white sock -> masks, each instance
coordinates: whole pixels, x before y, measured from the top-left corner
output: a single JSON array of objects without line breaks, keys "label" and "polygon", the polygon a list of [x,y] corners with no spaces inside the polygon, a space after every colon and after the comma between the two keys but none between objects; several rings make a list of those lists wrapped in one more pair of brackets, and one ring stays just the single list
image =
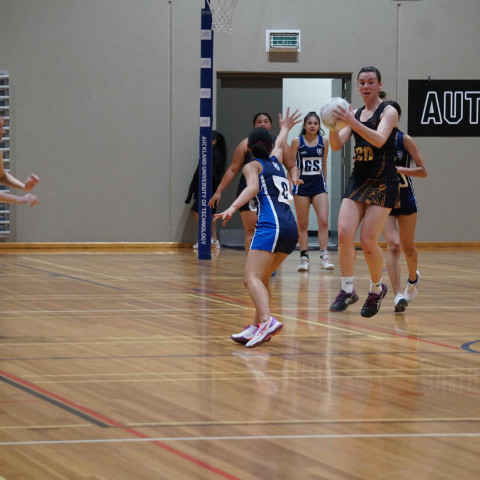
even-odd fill
[{"label": "white sock", "polygon": [[341,277],[342,286],[342,290],[346,292],[347,293],[352,293],[354,289],[354,278],[353,276],[351,277]]},{"label": "white sock", "polygon": [[373,293],[378,294],[382,292],[382,279],[380,279],[379,282],[372,282],[374,281],[370,280],[370,292]]},{"label": "white sock", "polygon": [[326,250],[321,250],[320,253],[320,258],[324,257],[328,257],[328,251]]}]

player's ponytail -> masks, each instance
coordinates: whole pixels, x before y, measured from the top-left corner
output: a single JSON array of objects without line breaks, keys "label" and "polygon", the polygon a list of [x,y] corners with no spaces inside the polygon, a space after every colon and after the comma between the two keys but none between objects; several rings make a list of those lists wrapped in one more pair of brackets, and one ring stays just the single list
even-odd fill
[{"label": "player's ponytail", "polygon": [[273,147],[273,143],[272,138],[270,134],[266,128],[261,127],[253,130],[248,138],[248,145],[254,158],[258,158],[265,159],[269,158],[271,152]]}]

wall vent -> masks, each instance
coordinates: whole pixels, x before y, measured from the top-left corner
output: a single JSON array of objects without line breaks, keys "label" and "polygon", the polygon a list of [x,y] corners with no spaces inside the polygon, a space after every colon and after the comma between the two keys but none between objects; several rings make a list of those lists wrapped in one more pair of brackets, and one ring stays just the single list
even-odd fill
[{"label": "wall vent", "polygon": [[301,30],[266,30],[266,52],[301,52]]}]

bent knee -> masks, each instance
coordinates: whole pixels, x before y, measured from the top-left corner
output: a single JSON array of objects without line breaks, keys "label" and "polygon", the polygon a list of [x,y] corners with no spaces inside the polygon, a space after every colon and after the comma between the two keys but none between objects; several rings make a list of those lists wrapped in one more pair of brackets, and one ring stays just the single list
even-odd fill
[{"label": "bent knee", "polygon": [[393,255],[395,256],[399,256],[401,252],[401,247],[400,242],[387,242],[387,251]]}]

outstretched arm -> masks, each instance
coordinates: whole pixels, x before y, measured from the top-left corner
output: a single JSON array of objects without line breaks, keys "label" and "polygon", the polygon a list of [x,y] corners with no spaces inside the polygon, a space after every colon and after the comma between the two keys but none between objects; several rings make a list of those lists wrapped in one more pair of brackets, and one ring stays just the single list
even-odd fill
[{"label": "outstretched arm", "polygon": [[20,181],[9,172],[5,171],[3,163],[3,155],[0,151],[0,183],[8,186],[13,188],[25,191],[31,191],[34,187],[39,181],[39,177],[35,174],[31,174],[24,183]]},{"label": "outstretched arm", "polygon": [[410,135],[404,134],[404,146],[406,150],[415,163],[416,167],[412,167],[408,168],[404,167],[397,167],[397,172],[401,174],[406,175],[413,177],[419,177],[423,178],[427,177],[427,171],[421,154],[418,148],[413,139]]},{"label": "outstretched arm", "polygon": [[235,150],[233,154],[232,161],[230,165],[223,176],[221,181],[216,190],[209,201],[209,206],[213,208],[213,207],[217,206],[223,192],[230,184],[234,179],[241,169],[244,161],[245,152],[247,151],[247,144],[249,140],[245,139],[239,143]]},{"label": "outstretched arm", "polygon": [[288,134],[291,129],[295,125],[301,122],[301,115],[298,110],[298,109],[290,115],[290,109],[288,108],[284,119],[280,113],[279,118],[280,130],[279,134],[276,139],[274,147],[271,153],[272,156],[275,156],[281,163],[283,160],[283,150],[285,146]]},{"label": "outstretched arm", "polygon": [[6,203],[19,204],[27,204],[33,206],[39,203],[38,198],[34,195],[29,193],[20,196],[4,192],[0,192],[0,202]]},{"label": "outstretched arm", "polygon": [[257,195],[259,191],[259,175],[263,169],[262,165],[258,161],[254,160],[244,166],[243,173],[247,181],[247,186],[231,205],[224,211],[214,215],[213,221],[216,221],[221,218],[223,221],[222,225],[226,225],[236,211],[245,204]]}]

